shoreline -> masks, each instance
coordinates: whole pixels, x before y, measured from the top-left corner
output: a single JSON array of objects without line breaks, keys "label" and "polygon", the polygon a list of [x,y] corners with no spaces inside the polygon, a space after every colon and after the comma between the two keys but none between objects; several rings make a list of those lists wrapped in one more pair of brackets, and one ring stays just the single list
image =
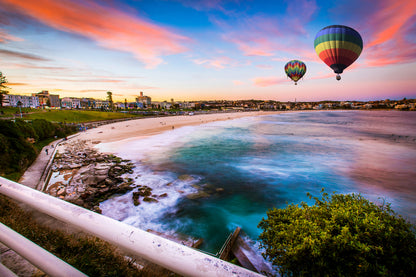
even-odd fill
[{"label": "shoreline", "polygon": [[265,115],[287,113],[283,111],[271,111],[269,112],[258,111],[254,112],[217,113],[192,115],[182,115],[165,117],[145,118],[118,122],[105,125],[79,133],[70,140],[85,140],[90,142],[94,142],[94,144],[121,141],[121,140],[143,138],[155,135],[177,128],[194,125],[198,125],[218,121],[223,121],[246,117],[260,116]]}]

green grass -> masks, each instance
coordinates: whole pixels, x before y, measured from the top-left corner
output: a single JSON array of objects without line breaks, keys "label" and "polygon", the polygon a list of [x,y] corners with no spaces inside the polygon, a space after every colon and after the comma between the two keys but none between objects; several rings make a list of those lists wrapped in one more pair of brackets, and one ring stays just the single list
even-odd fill
[{"label": "green grass", "polygon": [[[13,107],[4,107],[0,108],[0,118],[5,117],[7,118],[12,117],[20,117],[20,113],[19,108]],[[21,108],[22,113],[22,117],[23,116],[28,113],[39,111],[38,109],[25,108]]]},{"label": "green grass", "polygon": [[5,197],[0,195],[0,221],[4,224],[65,261],[89,276],[143,276],[143,274],[127,260],[124,257],[120,251],[106,242],[92,236],[68,234],[62,231],[53,229],[40,223],[33,219],[31,213],[21,209],[16,203]]},{"label": "green grass", "polygon": [[136,117],[138,116],[136,115],[114,112],[91,111],[69,110],[38,110],[38,112],[35,112],[25,115],[24,119],[45,119],[54,122],[78,123],[107,120],[116,119]]}]

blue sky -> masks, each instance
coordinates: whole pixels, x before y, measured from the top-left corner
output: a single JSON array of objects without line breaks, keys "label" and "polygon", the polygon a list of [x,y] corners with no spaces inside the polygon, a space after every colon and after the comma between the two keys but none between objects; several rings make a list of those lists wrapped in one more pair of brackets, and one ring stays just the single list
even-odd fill
[{"label": "blue sky", "polygon": [[[416,1],[375,0],[371,1],[317,1],[311,0],[289,1],[202,1],[180,0],[148,1],[40,0],[36,1],[0,0],[0,69],[9,81],[10,94],[28,94],[44,90],[63,96],[106,98],[106,91],[112,91],[116,100],[131,101],[142,91],[156,100],[174,100],[255,99],[286,101],[354,100],[363,100],[416,98],[416,66]],[[343,72],[341,81],[336,81],[333,71],[319,59],[312,45],[316,34],[323,27],[334,24],[347,25],[357,30],[362,36],[364,43],[363,51],[357,61]],[[284,65],[291,59],[298,59],[306,62],[307,72],[297,87],[285,76]]]}]

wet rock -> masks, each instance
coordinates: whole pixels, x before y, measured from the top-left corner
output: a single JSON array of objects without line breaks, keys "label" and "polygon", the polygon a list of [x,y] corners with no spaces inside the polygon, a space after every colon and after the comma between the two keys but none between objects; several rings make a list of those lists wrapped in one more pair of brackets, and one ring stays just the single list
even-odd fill
[{"label": "wet rock", "polygon": [[158,203],[159,201],[158,200],[151,197],[144,197],[143,200],[145,202],[154,203]]},{"label": "wet rock", "polygon": [[160,195],[159,194],[158,198],[164,198],[168,197],[168,194],[166,193],[164,193]]},{"label": "wet rock", "polygon": [[192,181],[194,178],[192,176],[188,175],[181,175],[177,178],[182,181]]},{"label": "wet rock", "polygon": [[140,204],[140,199],[139,201],[140,194],[137,192],[133,192],[133,202],[135,206],[141,205]]},{"label": "wet rock", "polygon": [[201,191],[198,192],[189,194],[186,196],[187,198],[192,200],[202,198],[206,198],[210,196],[207,192]]}]

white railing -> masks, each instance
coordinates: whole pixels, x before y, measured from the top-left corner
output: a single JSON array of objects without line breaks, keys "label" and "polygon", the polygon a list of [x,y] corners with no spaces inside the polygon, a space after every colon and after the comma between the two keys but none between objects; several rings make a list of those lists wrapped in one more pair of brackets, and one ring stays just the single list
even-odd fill
[{"label": "white railing", "polygon": [[264,276],[254,272],[219,259],[203,253],[194,249],[177,243],[147,232],[110,218],[96,213],[38,191],[4,178],[0,177],[0,193],[5,195],[19,202],[25,203],[35,209],[62,221],[77,227],[110,243],[123,249],[128,253],[139,256],[147,260],[184,276]]},{"label": "white railing", "polygon": [[34,243],[22,236],[5,225],[0,222],[0,241],[5,245],[14,251],[34,265],[45,273],[49,276],[64,277],[87,277],[87,276],[73,267]]}]

